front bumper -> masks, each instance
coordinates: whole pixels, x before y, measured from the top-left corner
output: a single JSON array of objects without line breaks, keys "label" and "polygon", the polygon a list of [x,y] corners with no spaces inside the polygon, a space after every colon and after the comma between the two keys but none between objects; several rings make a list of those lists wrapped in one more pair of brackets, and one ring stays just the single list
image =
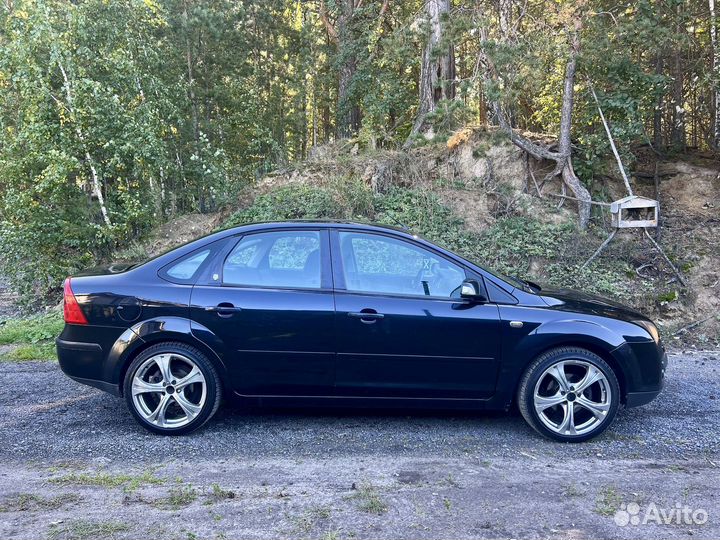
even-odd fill
[{"label": "front bumper", "polygon": [[658,378],[654,388],[649,390],[645,389],[637,391],[628,391],[626,395],[625,404],[626,408],[630,408],[644,405],[654,400],[659,395],[665,384],[665,377],[668,360],[667,354],[661,344],[659,347],[662,352],[660,357]]},{"label": "front bumper", "polygon": [[631,392],[627,394],[625,404],[626,408],[638,407],[646,404],[650,402],[656,398],[660,394],[660,390],[652,392]]}]

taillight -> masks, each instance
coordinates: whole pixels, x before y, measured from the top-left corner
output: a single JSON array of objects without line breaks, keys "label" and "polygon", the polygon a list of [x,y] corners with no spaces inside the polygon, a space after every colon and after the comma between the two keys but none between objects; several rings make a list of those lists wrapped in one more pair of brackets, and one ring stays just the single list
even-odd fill
[{"label": "taillight", "polygon": [[75,297],[71,287],[71,278],[68,277],[64,283],[64,321],[69,324],[87,325],[88,322]]}]

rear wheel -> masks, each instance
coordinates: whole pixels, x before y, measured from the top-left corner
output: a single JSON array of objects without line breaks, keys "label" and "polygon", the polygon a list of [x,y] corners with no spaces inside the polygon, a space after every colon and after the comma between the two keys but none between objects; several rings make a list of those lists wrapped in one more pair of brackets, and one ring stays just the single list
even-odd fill
[{"label": "rear wheel", "polygon": [[124,393],[128,407],[133,415],[143,427],[155,433],[170,435],[179,435],[189,433],[200,427],[212,417],[219,407],[221,395],[221,384],[216,369],[201,351],[183,343],[168,342],[154,345],[141,353],[131,364],[126,374],[124,384]]},{"label": "rear wheel", "polygon": [[599,356],[585,349],[573,347],[563,347],[546,352],[530,365],[523,376],[518,392],[518,406],[525,420],[540,433],[554,440],[570,442],[581,442],[599,435],[611,424],[619,407],[620,393],[618,381],[611,367]]}]

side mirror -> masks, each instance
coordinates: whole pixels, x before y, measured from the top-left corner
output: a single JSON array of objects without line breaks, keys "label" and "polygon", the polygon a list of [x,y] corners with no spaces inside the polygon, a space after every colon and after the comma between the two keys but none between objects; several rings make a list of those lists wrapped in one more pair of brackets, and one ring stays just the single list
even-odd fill
[{"label": "side mirror", "polygon": [[470,300],[476,302],[487,302],[487,298],[484,291],[476,280],[464,280],[461,285],[460,295],[462,298]]}]

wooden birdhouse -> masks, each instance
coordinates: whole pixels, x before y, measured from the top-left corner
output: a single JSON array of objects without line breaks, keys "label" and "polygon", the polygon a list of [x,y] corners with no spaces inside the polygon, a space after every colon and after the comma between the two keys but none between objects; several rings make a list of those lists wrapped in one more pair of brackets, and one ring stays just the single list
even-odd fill
[{"label": "wooden birdhouse", "polygon": [[610,206],[612,225],[615,229],[632,228],[645,228],[658,227],[659,201],[641,196],[632,195],[616,201],[612,202]]}]

